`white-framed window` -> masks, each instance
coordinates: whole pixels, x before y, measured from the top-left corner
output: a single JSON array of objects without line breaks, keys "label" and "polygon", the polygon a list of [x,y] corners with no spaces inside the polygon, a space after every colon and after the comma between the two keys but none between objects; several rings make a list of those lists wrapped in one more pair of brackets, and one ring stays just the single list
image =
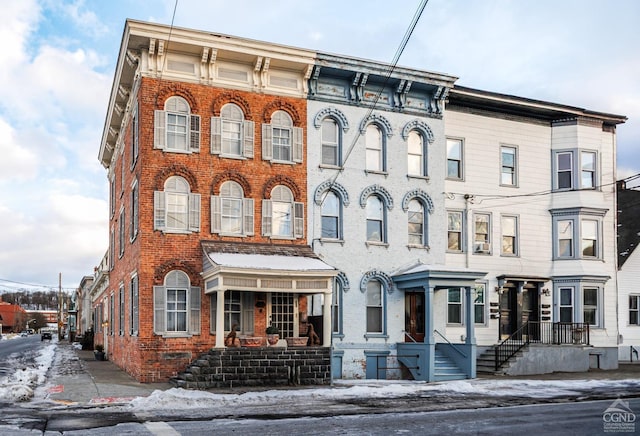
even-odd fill
[{"label": "white-framed window", "polygon": [[574,322],[574,306],[573,302],[574,294],[574,287],[561,287],[559,290],[560,294],[559,303],[559,322]]},{"label": "white-framed window", "polygon": [[254,137],[255,125],[253,121],[245,120],[243,111],[240,107],[232,103],[227,103],[222,108],[219,117],[211,117],[211,153],[227,157],[237,157],[252,158],[254,155]]},{"label": "white-framed window", "polygon": [[455,324],[462,325],[462,308],[463,310],[462,301],[462,288],[449,288],[447,291],[447,324]]},{"label": "white-framed window", "polygon": [[376,124],[369,124],[366,128],[365,134],[366,156],[365,166],[367,171],[382,172],[386,171],[386,162],[384,136],[382,131]]},{"label": "white-framed window", "polygon": [[125,220],[125,212],[124,207],[121,207],[118,220],[118,230],[119,252],[119,258],[123,257],[125,250],[125,235],[126,231]]},{"label": "white-framed window", "polygon": [[338,336],[343,335],[343,296],[346,289],[348,289],[348,282],[344,273],[340,273],[334,280],[332,304],[331,308],[332,310],[332,334]]},{"label": "white-framed window", "polygon": [[271,124],[262,124],[262,156],[263,160],[279,162],[294,162],[299,163],[303,161],[303,129],[299,127],[295,127],[289,113],[279,110],[274,112],[271,118]]},{"label": "white-framed window", "polygon": [[119,287],[119,294],[118,298],[119,310],[119,316],[118,331],[120,336],[124,336],[125,326],[125,296],[124,283],[121,283]]},{"label": "white-framed window", "polygon": [[111,217],[112,219],[115,214],[116,200],[116,198],[115,174],[112,174],[109,179],[110,195],[110,219]]},{"label": "white-framed window", "polygon": [[554,152],[554,158],[553,162],[554,168],[554,174],[553,187],[557,190],[586,189],[596,189],[599,185],[598,159],[598,155],[596,151],[582,150],[575,149],[571,150],[563,150]]},{"label": "white-framed window", "polygon": [[382,243],[387,242],[386,238],[385,211],[383,199],[376,195],[370,195],[366,201],[366,238],[367,242],[380,242]]},{"label": "white-framed window", "polygon": [[164,191],[154,191],[154,229],[163,231],[168,233],[193,232],[198,232],[200,229],[200,194],[191,193],[189,184],[185,179],[179,176],[171,176],[164,182]]},{"label": "white-framed window", "polygon": [[517,151],[516,147],[503,145],[501,148],[501,179],[500,184],[506,186],[517,186]]},{"label": "white-framed window", "polygon": [[333,118],[327,117],[322,122],[321,127],[322,159],[321,161],[323,165],[334,166],[341,166],[341,139],[340,126]]},{"label": "white-framed window", "polygon": [[554,239],[553,252],[554,259],[602,259],[602,246],[603,218],[607,211],[599,209],[568,208],[566,209],[557,209],[551,210],[553,229],[553,235]]},{"label": "white-framed window", "polygon": [[464,175],[463,168],[463,140],[459,139],[447,138],[447,179],[458,180],[462,180]]},{"label": "white-framed window", "polygon": [[426,143],[422,134],[415,130],[411,130],[408,135],[407,139],[408,161],[408,175],[413,176],[426,177],[428,174],[428,163]]},{"label": "white-framed window", "polygon": [[131,243],[136,238],[139,230],[139,187],[137,179],[132,183],[131,192],[131,217],[129,237]]},{"label": "white-framed window", "polygon": [[518,248],[519,244],[518,237],[518,216],[504,215],[501,218],[502,243],[501,254],[504,255],[517,256],[519,253]]},{"label": "white-framed window", "polygon": [[573,189],[573,152],[557,152],[556,155],[556,185],[557,189]]},{"label": "white-framed window", "polygon": [[454,252],[462,252],[464,249],[463,243],[464,239],[464,235],[463,231],[464,227],[463,219],[463,215],[462,211],[447,211],[448,231],[448,245],[447,250]]},{"label": "white-framed window", "polygon": [[109,252],[108,256],[109,262],[109,270],[112,271],[115,265],[115,230],[113,227],[110,229],[109,246]]},{"label": "white-framed window", "polygon": [[[229,332],[234,325],[237,333],[245,335],[254,335],[254,318],[255,294],[251,292],[231,291],[224,292],[225,297],[224,306],[224,328],[225,332]],[[210,318],[211,333],[216,334],[217,312],[217,301],[218,293],[213,293],[210,298],[211,307]]]},{"label": "white-framed window", "polygon": [[628,321],[629,325],[637,326],[640,325],[640,295],[629,295]]},{"label": "white-framed window", "polygon": [[572,277],[567,279],[558,278],[559,283],[554,283],[555,291],[555,297],[554,304],[556,307],[555,316],[557,321],[565,323],[584,323],[595,328],[603,328],[603,302],[604,282],[594,282],[592,278],[586,278],[584,279]]},{"label": "white-framed window", "polygon": [[581,188],[583,189],[596,188],[596,153],[592,152],[582,151],[580,157],[581,155]]},{"label": "white-framed window", "polygon": [[109,311],[108,318],[109,322],[108,331],[110,336],[114,336],[115,316],[115,296],[113,292],[114,291],[112,291],[109,297]]},{"label": "white-framed window", "polygon": [[274,238],[283,238],[287,239],[302,238],[304,235],[304,203],[298,202],[294,202],[294,198],[290,189],[282,185],[277,185],[271,192],[271,199],[262,199],[262,235]]},{"label": "white-framed window", "polygon": [[383,285],[378,279],[372,279],[367,282],[366,289],[366,332],[369,334],[384,334],[384,310]]},{"label": "white-framed window", "polygon": [[200,146],[200,116],[192,114],[188,103],[184,98],[177,96],[172,96],[165,103],[164,110],[156,110],[154,116],[154,148],[169,152],[181,152],[186,153],[199,152]]},{"label": "white-framed window", "polygon": [[340,197],[332,191],[327,191],[323,198],[321,208],[321,238],[332,239],[342,239],[342,207]]},{"label": "white-framed window", "polygon": [[473,292],[474,302],[474,322],[477,324],[486,324],[486,283],[477,283]]},{"label": "white-framed window", "polygon": [[219,195],[211,197],[212,233],[239,236],[248,236],[254,234],[254,200],[250,198],[244,198],[244,193],[242,187],[237,182],[231,181],[226,181],[221,185]]},{"label": "white-framed window", "polygon": [[491,214],[487,213],[474,213],[474,246],[473,253],[478,254],[491,254]]},{"label": "white-framed window", "polygon": [[137,159],[139,155],[139,107],[137,103],[136,103],[132,112],[131,125],[131,158],[130,169],[132,170],[135,166]]},{"label": "white-framed window", "polygon": [[139,291],[138,276],[137,274],[133,274],[130,281],[129,304],[129,334],[132,336],[137,336],[139,332]]},{"label": "white-framed window", "polygon": [[184,336],[200,334],[201,293],[199,287],[190,286],[190,280],[185,272],[178,270],[172,270],[165,277],[163,286],[154,286],[154,334],[166,336]]},{"label": "white-framed window", "polygon": [[425,210],[426,209],[422,202],[414,198],[409,202],[407,211],[408,229],[408,244],[411,246],[428,246],[427,218],[427,214]]}]

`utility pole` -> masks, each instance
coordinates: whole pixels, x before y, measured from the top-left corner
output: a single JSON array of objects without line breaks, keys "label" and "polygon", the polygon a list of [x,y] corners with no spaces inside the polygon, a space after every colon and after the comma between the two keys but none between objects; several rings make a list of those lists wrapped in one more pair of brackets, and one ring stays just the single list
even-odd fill
[{"label": "utility pole", "polygon": [[58,318],[58,339],[62,341],[62,332],[63,316],[62,318],[63,312],[62,292],[61,279],[61,273],[59,273],[59,282],[58,311],[59,309]]}]

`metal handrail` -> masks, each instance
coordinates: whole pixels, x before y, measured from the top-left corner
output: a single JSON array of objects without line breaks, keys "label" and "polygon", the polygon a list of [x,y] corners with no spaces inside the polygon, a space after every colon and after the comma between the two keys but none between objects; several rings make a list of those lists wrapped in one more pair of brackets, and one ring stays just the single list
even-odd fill
[{"label": "metal handrail", "polygon": [[456,347],[456,345],[450,342],[445,336],[441,334],[438,330],[434,329],[434,333],[436,333],[445,340],[448,344],[452,346],[452,348],[460,354],[465,358],[467,358],[467,355]]},{"label": "metal handrail", "polygon": [[[500,343],[495,348],[495,369],[496,371],[514,355],[530,342],[529,327],[529,322],[527,322]],[[526,330],[526,339],[523,339],[524,333]]]},{"label": "metal handrail", "polygon": [[415,340],[411,335],[411,334],[404,330],[401,331],[414,343],[415,343],[419,342]]}]

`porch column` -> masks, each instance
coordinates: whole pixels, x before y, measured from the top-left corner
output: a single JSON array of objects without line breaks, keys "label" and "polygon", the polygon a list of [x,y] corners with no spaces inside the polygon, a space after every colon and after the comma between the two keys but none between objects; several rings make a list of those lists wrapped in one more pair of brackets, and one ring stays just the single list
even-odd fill
[{"label": "porch column", "polygon": [[328,290],[330,291],[324,293],[323,314],[323,329],[322,346],[327,347],[331,346],[331,339],[333,327],[332,326],[332,299],[333,295],[332,290]]},{"label": "porch column", "polygon": [[466,308],[465,313],[466,335],[465,344],[476,344],[475,331],[474,322],[475,324],[474,313],[474,303],[472,293],[472,287],[465,287],[465,304]]},{"label": "porch column", "polygon": [[430,285],[424,287],[425,291],[425,300],[424,304],[425,308],[424,320],[425,324],[425,336],[424,340],[425,352],[425,363],[426,367],[424,371],[426,377],[426,381],[429,382],[435,381],[435,351],[434,328],[433,316],[434,310],[433,306],[435,287]]},{"label": "porch column", "polygon": [[224,348],[224,342],[225,338],[224,329],[224,300],[225,290],[220,290],[216,292],[217,296],[216,301],[216,337],[215,348]]}]

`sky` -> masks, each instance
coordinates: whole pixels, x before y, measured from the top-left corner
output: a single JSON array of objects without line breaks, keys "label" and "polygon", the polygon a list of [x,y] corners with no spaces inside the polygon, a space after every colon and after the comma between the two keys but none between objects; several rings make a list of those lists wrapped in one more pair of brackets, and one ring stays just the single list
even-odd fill
[{"label": "sky", "polygon": [[[122,32],[126,18],[215,32],[309,49],[391,63],[421,0],[302,1],[298,0],[176,0],[122,0],[0,0],[0,38],[4,43],[0,55],[0,293],[21,288],[44,290],[58,288],[59,278],[65,291],[77,288],[83,276],[92,274],[108,248],[108,186],[106,172],[97,159]],[[640,172],[640,34],[637,24],[640,14],[640,2],[635,0],[430,0],[397,64],[456,76],[458,85],[627,116],[629,121],[618,127],[618,180]]]}]

